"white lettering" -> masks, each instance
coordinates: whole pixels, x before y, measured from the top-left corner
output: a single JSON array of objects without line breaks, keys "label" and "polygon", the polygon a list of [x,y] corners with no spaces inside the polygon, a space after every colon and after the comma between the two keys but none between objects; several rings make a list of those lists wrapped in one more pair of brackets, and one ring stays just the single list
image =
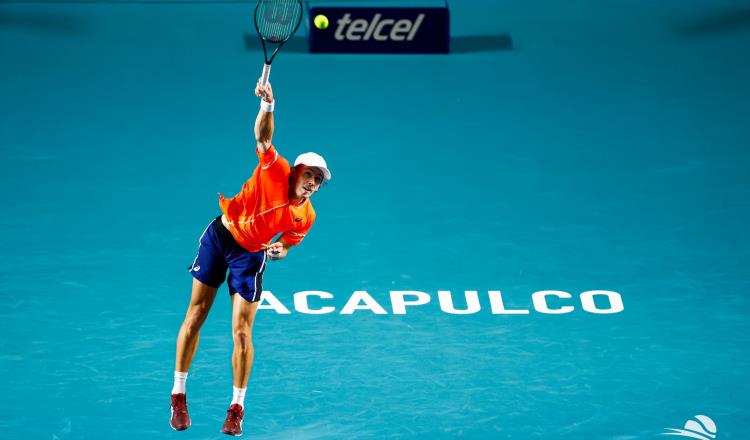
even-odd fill
[{"label": "white lettering", "polygon": [[[391,291],[390,294],[393,312],[395,314],[406,314],[406,306],[417,306],[429,303],[431,297],[427,293],[419,291]],[[407,302],[404,297],[409,296],[417,296],[416,300]]]},{"label": "white lettering", "polygon": [[407,19],[402,19],[395,22],[395,23],[390,33],[391,40],[396,41],[402,41],[407,37],[401,34],[408,33],[412,25],[412,21]]},{"label": "white lettering", "polygon": [[[372,38],[378,41],[385,41],[389,40],[396,41],[412,41],[419,29],[425,17],[424,13],[419,14],[414,21],[407,19],[401,19],[397,21],[393,19],[381,19],[383,14],[377,13],[369,20],[361,18],[352,20],[350,13],[346,13],[342,18],[336,20],[337,26],[333,37],[337,40],[362,41],[368,41]],[[385,29],[392,26],[390,33]]]},{"label": "white lettering", "polygon": [[310,314],[325,314],[335,312],[335,307],[329,306],[323,307],[319,309],[310,309],[308,303],[308,296],[315,296],[326,299],[332,299],[333,295],[330,293],[322,291],[302,291],[294,294],[294,298],[295,310],[301,313]]},{"label": "white lettering", "polygon": [[439,302],[442,311],[451,314],[471,314],[479,312],[481,308],[477,291],[465,291],[465,296],[467,304],[467,308],[463,310],[459,310],[455,309],[451,291],[438,291]]},{"label": "white lettering", "polygon": [[[624,307],[621,296],[616,292],[601,290],[595,290],[593,291],[588,291],[581,293],[580,298],[583,310],[591,313],[600,314],[610,314],[622,312]],[[606,296],[610,305],[609,309],[600,309],[597,307],[593,298],[596,295]]]},{"label": "white lettering", "polygon": [[366,30],[369,24],[367,20],[363,19],[357,19],[352,22],[348,29],[346,34],[346,38],[351,41],[358,41],[361,39],[361,35],[357,34]]},{"label": "white lettering", "polygon": [[381,32],[383,28],[387,25],[393,24],[394,20],[390,19],[385,19],[380,22],[377,27],[374,36],[375,40],[380,41],[385,41],[389,38],[388,37],[387,35],[382,35]]},{"label": "white lettering", "polygon": [[343,33],[345,28],[351,21],[351,17],[350,13],[346,13],[341,19],[337,20],[337,25],[338,23],[337,29],[335,33],[335,39],[340,41],[344,39]]},{"label": "white lettering", "polygon": [[575,308],[572,306],[564,306],[558,309],[550,309],[546,300],[546,296],[556,296],[560,298],[572,298],[572,295],[563,291],[548,290],[546,291],[539,291],[532,294],[532,300],[536,311],[547,314],[563,314],[572,312]]},{"label": "white lettering", "polygon": [[[370,310],[376,314],[387,314],[387,312],[375,299],[371,297],[367,291],[355,291],[344,306],[340,314],[352,314],[356,310]],[[360,306],[360,302],[364,302],[364,304]]]},{"label": "white lettering", "polygon": [[369,40],[377,24],[381,17],[381,13],[376,13],[371,22],[363,38],[365,41]]},{"label": "white lettering", "polygon": [[425,16],[425,14],[419,14],[414,25],[411,30],[407,38],[407,41],[412,41],[416,34]]},{"label": "white lettering", "polygon": [[529,314],[529,310],[517,309],[519,310],[507,310],[505,309],[502,297],[502,291],[488,291],[488,295],[490,300],[491,309],[493,314]]},{"label": "white lettering", "polygon": [[279,314],[292,314],[270,291],[262,291],[261,299],[258,305],[257,310],[261,310],[268,309],[275,310]]},{"label": "white lettering", "polygon": [[[420,306],[430,303],[432,299],[431,294],[421,291],[390,291],[391,311],[387,310],[366,291],[360,290],[352,293],[339,313],[347,316],[363,309],[377,315],[386,315],[390,313],[401,315],[407,314],[408,306]],[[592,290],[581,293],[578,299],[583,311],[594,314],[616,314],[624,311],[623,298],[619,292],[604,290]],[[293,294],[294,310],[299,313],[318,315],[334,313],[340,308],[333,302],[334,294],[324,291],[309,290],[297,292]],[[553,290],[545,290],[532,293],[531,300],[535,311],[542,314],[567,314],[576,310],[575,304],[571,305],[572,295],[568,292]],[[441,312],[454,315],[467,315],[480,313],[483,305],[478,291],[464,290],[464,300],[460,300],[458,308],[451,290],[439,290],[437,293]],[[492,315],[530,315],[530,309],[507,309],[504,303],[502,291],[489,289],[488,296]],[[263,291],[257,310],[272,310],[279,314],[291,314],[290,310],[270,291]],[[310,301],[317,306],[311,308]]]}]

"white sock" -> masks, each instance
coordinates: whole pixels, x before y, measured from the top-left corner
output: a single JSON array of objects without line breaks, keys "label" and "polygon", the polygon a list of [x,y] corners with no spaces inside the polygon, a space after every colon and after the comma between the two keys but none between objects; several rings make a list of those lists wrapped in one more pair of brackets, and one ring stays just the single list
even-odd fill
[{"label": "white sock", "polygon": [[244,408],[244,401],[246,392],[246,388],[241,388],[233,387],[233,397],[231,404],[238,404]]},{"label": "white sock", "polygon": [[172,391],[172,394],[176,394],[180,393],[185,394],[186,392],[186,381],[188,376],[188,372],[182,372],[174,371],[174,383]]}]

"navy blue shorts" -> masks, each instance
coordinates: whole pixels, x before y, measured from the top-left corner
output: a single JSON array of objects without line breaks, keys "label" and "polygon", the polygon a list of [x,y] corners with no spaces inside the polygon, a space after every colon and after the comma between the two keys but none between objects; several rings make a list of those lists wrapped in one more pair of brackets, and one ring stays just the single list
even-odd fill
[{"label": "navy blue shorts", "polygon": [[238,293],[249,302],[257,302],[261,298],[263,274],[266,263],[266,251],[249,252],[238,244],[231,234],[221,222],[221,215],[211,222],[202,235],[199,241],[198,253],[193,263],[188,269],[193,277],[206,285],[217,288],[225,281],[227,270],[229,270],[228,284],[230,295]]}]

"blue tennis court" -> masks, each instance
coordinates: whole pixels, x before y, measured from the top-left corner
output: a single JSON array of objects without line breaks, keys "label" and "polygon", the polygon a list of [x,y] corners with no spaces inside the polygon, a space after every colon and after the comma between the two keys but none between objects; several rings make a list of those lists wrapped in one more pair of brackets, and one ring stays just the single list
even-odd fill
[{"label": "blue tennis court", "polygon": [[[451,2],[451,55],[330,55],[305,52],[305,29],[278,55],[271,78],[276,98],[274,145],[288,159],[311,149],[325,155],[334,177],[312,200],[318,217],[308,237],[281,262],[269,262],[264,279],[265,296],[254,327],[255,361],[247,392],[244,437],[258,439],[654,439],[701,414],[712,419],[717,439],[745,439],[750,414],[748,293],[750,260],[750,81],[750,4],[741,0]],[[232,393],[230,301],[224,285],[206,322],[187,385],[193,426],[178,433],[169,427],[169,395],[174,367],[176,337],[190,297],[190,266],[206,224],[218,214],[217,192],[235,194],[257,166],[252,128],[259,103],[252,90],[263,66],[262,50],[252,44],[252,3],[1,3],[0,8],[0,288],[0,437],[11,439],[227,438],[219,430]],[[398,300],[427,302],[399,308]],[[475,313],[450,313],[448,305]]]}]

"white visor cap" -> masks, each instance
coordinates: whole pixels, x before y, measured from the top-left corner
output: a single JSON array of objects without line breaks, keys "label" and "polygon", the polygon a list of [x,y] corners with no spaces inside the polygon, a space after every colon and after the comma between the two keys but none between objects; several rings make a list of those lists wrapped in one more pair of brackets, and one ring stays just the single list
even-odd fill
[{"label": "white visor cap", "polygon": [[331,180],[331,172],[328,170],[326,162],[323,157],[313,152],[309,152],[301,154],[297,157],[294,163],[294,167],[301,164],[309,167],[313,167],[318,168],[322,171],[326,180]]}]

